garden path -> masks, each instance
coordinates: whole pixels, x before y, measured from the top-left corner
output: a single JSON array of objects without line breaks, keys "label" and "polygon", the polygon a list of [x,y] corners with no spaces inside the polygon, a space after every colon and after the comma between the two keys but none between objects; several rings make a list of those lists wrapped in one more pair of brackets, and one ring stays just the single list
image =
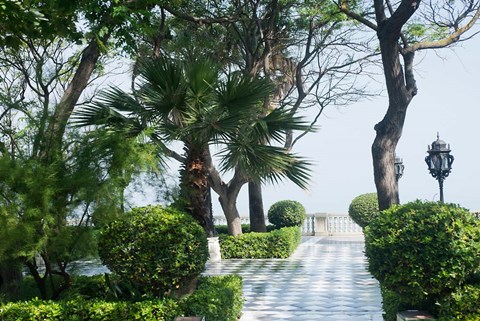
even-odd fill
[{"label": "garden path", "polygon": [[362,237],[303,237],[302,242],[292,256],[287,259],[265,259],[261,260],[247,259],[236,259],[224,260],[218,263],[207,263],[206,275],[237,274],[242,275],[244,284],[243,288],[245,301],[241,321],[282,321],[286,320],[305,321],[382,321],[381,295],[378,284],[366,270],[366,259],[364,255],[364,242]]}]

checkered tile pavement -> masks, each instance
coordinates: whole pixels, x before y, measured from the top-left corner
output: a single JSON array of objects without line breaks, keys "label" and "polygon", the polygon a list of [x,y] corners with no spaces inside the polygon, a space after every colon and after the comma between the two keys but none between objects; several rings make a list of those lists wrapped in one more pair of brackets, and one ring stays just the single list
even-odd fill
[{"label": "checkered tile pavement", "polygon": [[219,263],[208,263],[205,275],[238,274],[243,277],[245,301],[241,321],[273,321],[277,320],[320,321],[382,321],[381,295],[377,283],[366,270],[366,259],[363,254],[364,248],[363,238],[304,237],[301,244],[289,259],[272,259],[256,260],[240,259],[224,260]]}]

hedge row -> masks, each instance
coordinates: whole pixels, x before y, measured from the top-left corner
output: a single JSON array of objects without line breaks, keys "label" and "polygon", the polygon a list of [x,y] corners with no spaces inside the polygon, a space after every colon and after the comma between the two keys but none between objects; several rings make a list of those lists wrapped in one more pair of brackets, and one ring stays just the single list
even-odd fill
[{"label": "hedge row", "polygon": [[179,300],[169,298],[161,299],[150,299],[136,302],[126,301],[111,301],[99,299],[88,300],[80,296],[74,299],[55,301],[44,301],[36,299],[25,302],[8,303],[0,306],[0,321],[38,321],[42,320],[57,321],[113,321],[120,320],[171,321],[177,316],[205,316],[208,321],[236,321],[240,315],[243,303],[242,296],[242,282],[241,277],[234,275],[222,276],[200,277],[197,290],[191,295]]},{"label": "hedge row", "polygon": [[237,236],[219,235],[220,243],[221,255],[223,259],[238,258],[253,258],[257,259],[262,258],[286,258],[291,255],[300,243],[301,239],[301,231],[299,227],[286,227],[266,233],[254,233],[256,232],[247,233]]},{"label": "hedge row", "polygon": [[451,320],[480,321],[480,308],[478,304],[480,297],[480,222],[465,209],[457,205],[417,201],[402,205],[395,205],[384,211],[372,220],[365,229],[365,253],[368,259],[368,268],[372,275],[379,281],[382,288],[383,304],[386,321],[395,321],[397,312],[403,310],[427,310],[443,321]]}]

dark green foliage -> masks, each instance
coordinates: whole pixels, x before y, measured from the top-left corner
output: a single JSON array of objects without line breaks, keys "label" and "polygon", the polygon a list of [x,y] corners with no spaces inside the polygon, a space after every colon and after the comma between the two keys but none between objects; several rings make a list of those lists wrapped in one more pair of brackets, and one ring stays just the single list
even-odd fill
[{"label": "dark green foliage", "polygon": [[[218,234],[228,234],[228,226],[226,225],[217,225],[216,224],[215,229]],[[241,225],[242,229],[242,232],[245,233],[250,233],[250,224],[243,224]],[[276,228],[272,225],[267,225],[266,227],[268,232],[272,231]]]},{"label": "dark green foliage", "polygon": [[234,275],[225,275],[227,276],[207,277],[200,278],[197,290],[192,295],[187,297],[184,301],[184,314],[187,316],[204,316],[209,321],[237,321],[240,316],[243,305],[242,292],[242,280],[240,276]]},{"label": "dark green foliage", "polygon": [[369,260],[369,270],[380,282],[385,288],[401,296],[406,303],[423,306],[429,308],[430,312],[436,313],[435,302],[449,295],[462,285],[472,280],[480,264],[480,222],[473,217],[467,210],[455,205],[416,201],[402,206],[396,205],[385,211],[370,223],[365,229],[366,255]]},{"label": "dark green foliage", "polygon": [[466,321],[476,321],[480,320],[480,285],[466,285],[451,293],[439,302],[439,321],[445,321],[459,320]]},{"label": "dark green foliage", "polygon": [[299,227],[286,227],[266,233],[259,233],[253,232],[236,236],[220,235],[220,241],[221,255],[223,259],[236,258],[286,258],[291,255],[300,243],[301,239],[301,231]]},{"label": "dark green foliage", "polygon": [[294,226],[301,226],[306,218],[306,211],[302,204],[296,201],[288,200],[284,200],[275,203],[271,206],[268,212],[268,221],[272,224],[277,228],[287,227]]},{"label": "dark green foliage", "polygon": [[382,298],[382,306],[384,313],[384,321],[397,321],[396,313],[400,311],[413,310],[429,310],[432,308],[428,303],[422,302],[416,298],[412,297],[403,296],[393,291],[388,290],[384,286],[380,286]]},{"label": "dark green foliage", "polygon": [[108,287],[105,281],[105,275],[84,276],[76,275],[72,277],[72,284],[70,288],[62,297],[63,300],[67,300],[77,298],[79,297],[87,299],[107,299],[109,291]]},{"label": "dark green foliage", "polygon": [[364,228],[369,224],[371,220],[375,218],[379,213],[378,199],[376,193],[367,193],[358,196],[352,200],[348,210],[349,215],[355,223]]},{"label": "dark green foliage", "polygon": [[[218,235],[219,234],[228,234],[228,226],[226,225],[215,225],[215,229]],[[249,233],[250,231],[250,225],[248,224],[242,224],[241,226],[243,234],[244,233]]]},{"label": "dark green foliage", "polygon": [[120,219],[109,224],[100,236],[99,245],[99,253],[103,263],[112,271],[136,286],[141,292],[160,295],[185,285],[203,271],[208,257],[207,241],[203,229],[194,220],[191,216],[173,210],[160,207],[149,206],[135,209],[124,215]]}]

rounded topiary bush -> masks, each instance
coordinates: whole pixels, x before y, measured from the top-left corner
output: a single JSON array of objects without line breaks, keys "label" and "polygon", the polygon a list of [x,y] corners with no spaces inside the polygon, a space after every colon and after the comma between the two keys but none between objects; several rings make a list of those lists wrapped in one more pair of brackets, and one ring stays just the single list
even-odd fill
[{"label": "rounded topiary bush", "polygon": [[465,209],[453,204],[446,205],[438,203],[416,201],[402,206],[396,205],[383,212],[365,228],[365,252],[368,259],[368,268],[372,275],[379,280],[382,286],[416,302],[434,302],[454,291],[457,287],[473,277],[480,264],[480,222],[476,219]]},{"label": "rounded topiary bush", "polygon": [[296,226],[301,226],[306,218],[306,211],[302,204],[296,201],[290,200],[283,200],[275,203],[271,206],[268,212],[268,221],[272,224],[277,228]]},{"label": "rounded topiary bush", "polygon": [[161,295],[187,284],[203,271],[208,257],[207,240],[203,228],[189,215],[167,208],[148,206],[148,207],[136,208],[122,216],[119,220],[112,222],[102,231],[99,241],[99,253],[103,263],[111,270],[136,286],[141,292],[157,295]]},{"label": "rounded topiary bush", "polygon": [[354,222],[363,228],[367,226],[373,218],[377,216],[379,212],[378,199],[376,193],[368,193],[357,196],[352,201],[347,212]]}]

